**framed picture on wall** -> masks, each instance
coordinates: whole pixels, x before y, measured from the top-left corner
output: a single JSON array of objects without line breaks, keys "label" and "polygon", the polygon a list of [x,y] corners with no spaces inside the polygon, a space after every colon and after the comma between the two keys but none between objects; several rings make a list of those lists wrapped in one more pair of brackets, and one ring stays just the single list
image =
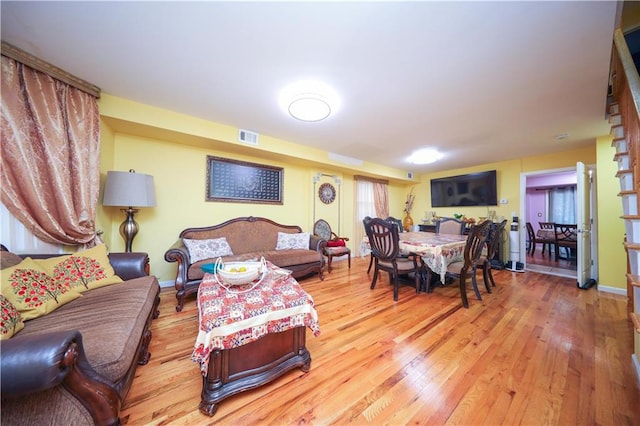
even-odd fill
[{"label": "framed picture on wall", "polygon": [[272,204],[283,204],[283,168],[211,156],[207,156],[206,201]]}]

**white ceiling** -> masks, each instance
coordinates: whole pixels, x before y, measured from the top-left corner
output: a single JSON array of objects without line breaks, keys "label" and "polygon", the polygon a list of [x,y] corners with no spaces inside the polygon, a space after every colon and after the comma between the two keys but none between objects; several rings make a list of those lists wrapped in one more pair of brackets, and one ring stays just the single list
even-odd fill
[{"label": "white ceiling", "polygon": [[[604,113],[616,2],[136,2],[13,2],[1,1],[1,39],[100,87],[103,92],[346,156],[416,172],[436,171],[571,149],[588,144],[609,130]],[[315,123],[300,122],[287,115],[278,105],[279,92],[288,84],[301,79],[318,79],[330,85],[341,97],[341,107],[329,119]],[[405,162],[414,149],[434,147],[446,156],[436,164],[417,166]],[[559,142],[554,135],[568,133],[569,137]]]}]

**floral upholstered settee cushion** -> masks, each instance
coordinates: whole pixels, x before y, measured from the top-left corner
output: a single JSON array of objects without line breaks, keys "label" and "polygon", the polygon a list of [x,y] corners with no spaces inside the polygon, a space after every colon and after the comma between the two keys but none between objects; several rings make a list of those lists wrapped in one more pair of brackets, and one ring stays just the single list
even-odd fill
[{"label": "floral upholstered settee cushion", "polygon": [[17,265],[2,270],[1,286],[3,295],[19,310],[23,320],[27,320],[39,317],[51,312],[63,305],[81,296],[78,292],[73,290],[69,284],[61,281],[57,281],[47,274],[45,270],[38,265],[31,258],[27,258]]},{"label": "floral upholstered settee cushion", "polygon": [[24,328],[24,324],[20,313],[17,309],[4,295],[0,295],[1,312],[0,333],[0,340],[10,339],[16,333]]},{"label": "floral upholstered settee cushion", "polygon": [[326,254],[330,254],[333,256],[338,256],[349,253],[350,249],[348,247],[344,246],[336,246],[334,247],[327,247],[323,250]]},{"label": "floral upholstered settee cushion", "polygon": [[34,261],[43,269],[57,282],[63,283],[78,293],[82,293],[86,291],[104,286],[122,282],[122,279],[116,275],[109,261],[107,250],[105,244],[101,244],[89,249],[77,252],[71,255],[59,256],[46,259],[38,259]]},{"label": "floral upholstered settee cushion", "polygon": [[[20,313],[23,320],[28,320],[48,314],[64,304],[76,299],[85,291],[112,284],[122,282],[121,278],[116,275],[109,261],[105,245],[104,244],[69,255],[58,256],[45,259],[36,259],[26,258],[16,265],[2,269],[2,293],[7,299]],[[15,263],[7,252],[3,252],[3,258],[7,260],[7,264]]]},{"label": "floral upholstered settee cushion", "polygon": [[221,238],[207,239],[183,239],[184,244],[187,248],[192,264],[202,260],[233,255],[233,252],[227,241],[226,237],[219,237]]},{"label": "floral upholstered settee cushion", "polygon": [[275,250],[307,249],[309,248],[310,234],[305,232],[297,233],[288,233],[278,232],[277,241],[276,245]]}]

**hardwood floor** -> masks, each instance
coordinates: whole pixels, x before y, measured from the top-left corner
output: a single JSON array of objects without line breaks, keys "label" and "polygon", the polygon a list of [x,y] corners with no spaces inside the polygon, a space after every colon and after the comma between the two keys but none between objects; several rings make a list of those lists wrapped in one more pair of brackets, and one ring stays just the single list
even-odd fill
[{"label": "hardwood floor", "polygon": [[544,254],[542,254],[542,244],[538,244],[533,255],[532,255],[527,252],[526,257],[527,270],[537,272],[568,277],[576,279],[577,275],[577,258],[565,259],[561,258],[557,260],[552,252],[550,255],[548,247]]},{"label": "hardwood floor", "polygon": [[577,267],[577,259],[573,258],[569,259],[563,258],[556,260],[555,256],[553,253],[550,255],[547,249],[543,255],[540,244],[535,251],[533,255],[527,253],[527,263],[531,263],[543,266],[547,266],[576,271]]},{"label": "hardwood floor", "polygon": [[151,424],[203,425],[208,424],[424,424],[499,425],[640,425],[640,394],[631,362],[633,335],[624,297],[575,288],[575,280],[530,272],[493,271],[498,286],[488,295],[481,285],[482,302],[469,291],[470,309],[462,309],[457,285],[436,288],[432,294],[418,293],[408,285],[400,288],[399,301],[394,303],[387,276],[382,274],[374,291],[369,289],[368,259],[354,258],[350,270],[345,262],[334,262],[334,269],[323,282],[315,277],[300,280],[302,286],[315,298],[322,334],[316,338],[307,331],[307,345],[312,357],[311,370],[306,374],[297,369],[266,386],[224,400],[213,418],[198,412],[202,380],[197,365],[189,359],[197,331],[197,310],[195,298],[189,298],[182,313],[175,313],[175,292],[162,292],[161,315],[153,324],[150,363],[139,367],[122,411],[122,421],[128,425]]}]

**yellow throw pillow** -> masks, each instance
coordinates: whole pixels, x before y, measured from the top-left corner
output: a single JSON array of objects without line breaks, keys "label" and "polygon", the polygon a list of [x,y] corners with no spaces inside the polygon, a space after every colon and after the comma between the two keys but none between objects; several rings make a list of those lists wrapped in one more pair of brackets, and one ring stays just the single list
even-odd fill
[{"label": "yellow throw pillow", "polygon": [[1,312],[0,329],[0,340],[5,340],[10,338],[25,327],[20,313],[17,309],[4,295],[0,295]]},{"label": "yellow throw pillow", "polygon": [[71,255],[62,256],[46,259],[35,260],[53,279],[71,287],[75,291],[81,293],[91,289],[122,282],[122,279],[116,275],[109,261],[106,249],[106,245],[102,244],[87,250],[81,251]]},{"label": "yellow throw pillow", "polygon": [[81,296],[79,292],[73,291],[68,284],[55,280],[47,274],[45,270],[35,263],[31,258],[27,258],[18,265],[1,270],[1,285],[2,293],[19,311],[24,321],[42,316],[53,311],[59,307]]}]

